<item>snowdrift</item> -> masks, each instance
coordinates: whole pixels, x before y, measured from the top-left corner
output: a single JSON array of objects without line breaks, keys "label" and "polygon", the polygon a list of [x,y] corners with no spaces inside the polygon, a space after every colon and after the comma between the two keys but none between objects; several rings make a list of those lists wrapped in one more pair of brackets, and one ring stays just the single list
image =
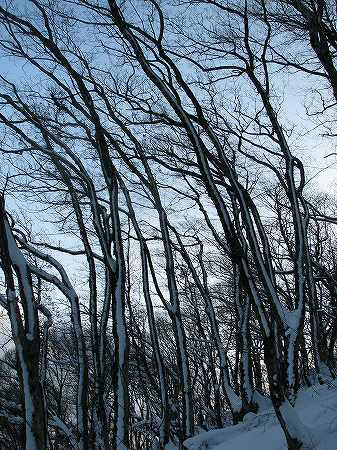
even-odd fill
[{"label": "snowdrift", "polygon": [[[184,445],[190,450],[282,450],[287,449],[286,441],[272,407],[257,414],[249,413],[244,417],[244,421],[237,425],[201,433],[185,441]],[[327,385],[315,385],[309,388],[301,389],[295,407],[296,411],[304,425],[310,430],[310,435],[314,436],[310,445],[305,449],[328,450],[337,450],[337,382],[332,382]]]}]

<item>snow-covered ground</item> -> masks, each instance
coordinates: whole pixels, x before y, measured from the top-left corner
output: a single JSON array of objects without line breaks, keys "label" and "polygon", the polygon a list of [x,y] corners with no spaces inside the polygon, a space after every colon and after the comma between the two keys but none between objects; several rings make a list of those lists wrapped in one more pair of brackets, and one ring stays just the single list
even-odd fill
[{"label": "snow-covered ground", "polygon": [[[285,438],[279,425],[273,409],[267,409],[258,414],[249,413],[245,417],[243,423],[225,428],[204,432],[186,441],[185,446],[190,450],[282,450],[287,449]],[[314,438],[311,445],[305,448],[320,450],[337,450],[337,382],[326,385],[316,385],[300,391],[295,407],[297,414],[310,433]]]}]

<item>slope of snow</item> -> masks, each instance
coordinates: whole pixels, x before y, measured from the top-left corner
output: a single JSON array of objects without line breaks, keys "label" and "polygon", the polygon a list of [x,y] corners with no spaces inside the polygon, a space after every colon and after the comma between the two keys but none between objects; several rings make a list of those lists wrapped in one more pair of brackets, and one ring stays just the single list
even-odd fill
[{"label": "slope of snow", "polygon": [[[273,409],[267,409],[258,414],[250,413],[246,415],[243,422],[237,425],[201,433],[185,441],[184,445],[190,450],[287,450],[286,441]],[[314,438],[306,449],[319,450],[337,450],[337,383],[326,385],[317,385],[301,390],[296,401],[295,409],[300,419]]]}]

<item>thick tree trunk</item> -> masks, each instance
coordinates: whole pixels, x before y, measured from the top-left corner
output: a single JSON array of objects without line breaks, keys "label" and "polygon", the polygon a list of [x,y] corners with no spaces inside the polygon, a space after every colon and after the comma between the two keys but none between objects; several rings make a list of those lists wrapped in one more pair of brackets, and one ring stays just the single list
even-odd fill
[{"label": "thick tree trunk", "polygon": [[285,369],[280,362],[280,358],[277,356],[279,352],[275,344],[275,336],[273,335],[270,337],[264,339],[264,352],[270,390],[271,399],[278,419],[286,438],[287,444],[289,450],[299,450],[307,442],[311,442],[311,437],[309,431],[301,422],[292,406],[289,402],[285,394],[284,382],[286,377]]},{"label": "thick tree trunk", "polygon": [[[19,377],[21,381],[24,400],[24,416],[26,427],[25,437],[27,450],[46,450],[48,446],[47,426],[43,387],[41,382],[39,365],[40,357],[40,344],[38,311],[33,292],[31,274],[24,256],[17,246],[6,216],[4,201],[1,197],[0,202],[0,252],[1,264],[5,275],[7,299],[7,309],[11,325],[12,334],[20,370]],[[14,278],[14,271],[18,280],[19,290],[24,319],[23,322],[19,307]]]}]

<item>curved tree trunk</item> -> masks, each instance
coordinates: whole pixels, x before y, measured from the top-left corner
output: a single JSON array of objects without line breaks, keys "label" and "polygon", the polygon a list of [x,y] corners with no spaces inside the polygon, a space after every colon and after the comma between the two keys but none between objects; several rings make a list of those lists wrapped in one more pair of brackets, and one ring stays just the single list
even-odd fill
[{"label": "curved tree trunk", "polygon": [[[8,221],[6,215],[4,199],[0,197],[0,251],[1,265],[5,275],[7,299],[7,310],[11,325],[12,334],[20,370],[19,377],[21,381],[24,401],[25,438],[27,450],[43,450],[48,449],[47,418],[45,408],[43,386],[41,381],[39,364],[40,358],[40,343],[38,310],[33,291],[31,274],[24,256],[16,243]],[[21,303],[23,311],[23,320],[19,307],[14,278],[14,272],[17,278]]]}]

